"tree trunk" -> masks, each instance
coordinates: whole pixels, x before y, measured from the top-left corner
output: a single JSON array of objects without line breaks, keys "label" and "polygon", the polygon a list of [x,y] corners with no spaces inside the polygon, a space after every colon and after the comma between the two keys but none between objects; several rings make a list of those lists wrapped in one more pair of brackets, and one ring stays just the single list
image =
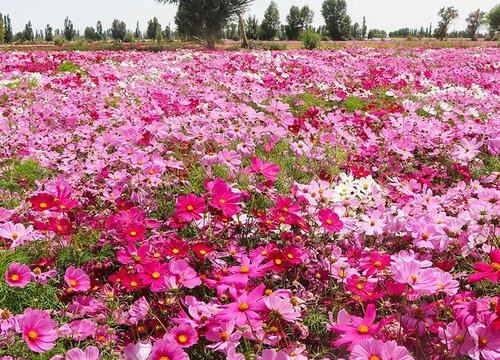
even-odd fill
[{"label": "tree trunk", "polygon": [[242,17],[241,13],[238,13],[239,25],[239,33],[243,48],[249,48],[249,44],[247,38],[245,30],[245,24],[243,16]]}]

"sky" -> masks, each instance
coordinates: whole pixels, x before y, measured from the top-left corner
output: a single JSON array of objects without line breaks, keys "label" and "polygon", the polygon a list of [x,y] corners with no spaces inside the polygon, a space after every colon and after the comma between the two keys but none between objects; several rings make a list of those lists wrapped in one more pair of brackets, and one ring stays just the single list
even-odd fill
[{"label": "sky", "polygon": [[[21,31],[27,22],[31,21],[34,29],[43,30],[48,23],[54,28],[63,28],[65,16],[69,16],[76,28],[82,32],[86,26],[94,26],[98,20],[102,22],[104,29],[110,28],[113,19],[119,19],[125,21],[131,30],[135,30],[138,21],[142,31],[145,31],[148,20],[156,16],[163,26],[170,24],[173,29],[176,6],[159,4],[152,0],[0,0],[0,13],[9,14],[15,31]],[[484,11],[488,11],[497,4],[499,0],[347,0],[348,11],[353,23],[357,22],[361,24],[364,15],[369,29],[375,28],[390,31],[405,27],[414,28],[427,27],[431,23],[436,27],[439,19],[437,13],[440,8],[446,6],[455,6],[459,11],[459,18],[452,23],[451,30],[462,30],[466,28],[466,18],[469,13],[479,8]],[[321,5],[324,0],[276,0],[280,11],[281,19],[283,23],[291,5],[303,6],[308,5],[314,12],[313,26],[323,25],[324,21],[321,15]],[[254,14],[261,20],[270,0],[255,0],[246,15]]]}]

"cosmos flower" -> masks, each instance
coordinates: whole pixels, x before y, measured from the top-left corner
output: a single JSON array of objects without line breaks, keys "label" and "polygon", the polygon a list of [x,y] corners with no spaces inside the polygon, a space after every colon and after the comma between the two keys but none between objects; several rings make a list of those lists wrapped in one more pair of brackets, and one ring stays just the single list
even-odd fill
[{"label": "cosmos flower", "polygon": [[24,288],[31,280],[31,272],[28,266],[15,262],[10,265],[5,274],[5,280],[10,286],[15,287]]},{"label": "cosmos flower", "polygon": [[29,349],[35,352],[40,353],[50,350],[55,347],[55,340],[59,337],[55,329],[54,329],[57,323],[51,319],[49,314],[45,311],[26,309],[23,316],[19,321],[19,325],[23,339],[26,343]]},{"label": "cosmos flower", "polygon": [[90,278],[83,270],[79,268],[75,268],[73,265],[67,268],[64,279],[68,287],[71,291],[80,292],[84,292],[89,290],[90,286]]}]

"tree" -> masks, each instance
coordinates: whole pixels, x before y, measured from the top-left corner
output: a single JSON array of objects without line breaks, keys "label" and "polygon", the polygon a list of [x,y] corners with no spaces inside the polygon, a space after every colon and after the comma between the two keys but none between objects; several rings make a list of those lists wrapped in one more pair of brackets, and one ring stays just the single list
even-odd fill
[{"label": "tree", "polygon": [[322,5],[322,14],[325,20],[327,30],[331,39],[334,40],[345,40],[349,38],[350,34],[350,18],[347,14],[347,5],[345,0],[325,0]]},{"label": "tree", "polygon": [[9,15],[5,15],[7,16],[4,16],[4,37],[5,43],[12,43],[14,40],[14,36],[12,28],[11,20]]},{"label": "tree", "polygon": [[140,39],[141,37],[141,33],[139,25],[139,22],[137,22],[136,29],[134,33],[134,37],[137,39]]},{"label": "tree", "polygon": [[254,16],[248,17],[246,21],[246,25],[245,28],[248,39],[255,40],[259,39],[258,38],[259,28],[259,24],[258,20],[254,14]]},{"label": "tree", "polygon": [[33,42],[34,40],[34,34],[31,22],[30,20],[25,26],[25,28],[23,32],[23,37],[25,41],[28,41]]},{"label": "tree", "polygon": [[367,34],[367,29],[366,20],[365,16],[363,16],[362,33],[362,38],[365,38]]},{"label": "tree", "polygon": [[496,32],[500,31],[500,3],[490,10],[490,11],[487,16],[487,21],[489,25],[489,29],[490,35],[493,38]]},{"label": "tree", "polygon": [[351,28],[351,36],[356,39],[358,39],[362,37],[362,32],[360,27],[358,23],[357,22],[353,24]]},{"label": "tree", "polygon": [[280,26],[280,16],[277,4],[272,0],[270,4],[264,13],[264,17],[260,27],[260,31],[259,38],[263,40],[271,40],[277,36],[279,32]]},{"label": "tree", "polygon": [[454,19],[458,18],[458,10],[452,6],[450,7],[444,7],[439,10],[438,14],[441,18],[435,31],[435,35],[438,39],[442,40],[446,37],[448,30],[449,26]]},{"label": "tree", "polygon": [[161,26],[156,17],[152,18],[154,19],[148,21],[148,24],[146,34],[146,38],[152,40],[156,39],[157,31],[158,33],[158,28],[159,28],[161,32]]},{"label": "tree", "polygon": [[238,16],[238,30],[240,38],[242,43],[242,47],[245,48],[249,48],[249,45],[248,40],[246,35],[245,26],[245,22],[243,17],[241,13],[239,13]]},{"label": "tree", "polygon": [[126,23],[117,19],[114,19],[111,28],[111,35],[114,40],[118,40],[122,41],[124,40],[126,35],[127,35]]},{"label": "tree", "polygon": [[73,23],[68,19],[70,18],[66,17],[64,24],[63,32],[64,36],[67,41],[72,41],[76,35],[76,31],[74,29]]},{"label": "tree", "polygon": [[84,31],[84,37],[89,41],[94,41],[98,39],[97,33],[95,29],[92,27],[86,27]]},{"label": "tree", "polygon": [[379,38],[386,38],[387,36],[387,35],[386,31],[382,30],[374,29],[372,29],[368,31],[368,36],[367,34],[368,39]]},{"label": "tree", "polygon": [[99,40],[104,40],[104,36],[103,29],[101,21],[97,21],[96,26],[96,40],[101,41]]},{"label": "tree", "polygon": [[53,35],[53,30],[52,28],[48,23],[45,29],[45,38],[44,36],[45,41],[49,42],[53,41],[54,36]]},{"label": "tree", "polygon": [[303,6],[301,10],[296,6],[292,6],[289,11],[289,13],[286,18],[287,24],[285,31],[287,36],[289,40],[295,40],[299,39],[300,35],[304,29],[306,29],[312,22],[314,14],[309,8],[308,6]]},{"label": "tree", "polygon": [[0,44],[4,43],[5,34],[5,30],[3,16],[0,12]]},{"label": "tree", "polygon": [[244,12],[254,0],[154,0],[161,3],[176,3],[179,5],[175,20],[179,33],[186,35],[201,43],[210,49],[214,49],[216,42],[222,38],[222,33],[225,26],[228,22]]},{"label": "tree", "polygon": [[482,11],[478,8],[477,10],[469,14],[466,20],[467,24],[467,30],[472,40],[477,40],[477,33],[481,25],[483,24],[486,13]]}]

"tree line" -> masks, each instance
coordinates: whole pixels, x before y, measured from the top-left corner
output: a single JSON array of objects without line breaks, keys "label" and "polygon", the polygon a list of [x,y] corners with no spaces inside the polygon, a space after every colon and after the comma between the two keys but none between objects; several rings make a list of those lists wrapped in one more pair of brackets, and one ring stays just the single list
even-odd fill
[{"label": "tree line", "polygon": [[202,43],[209,48],[214,48],[216,43],[222,39],[242,40],[244,45],[248,44],[247,40],[298,40],[306,33],[316,34],[324,39],[339,40],[394,37],[435,37],[442,40],[447,37],[470,37],[473,41],[478,39],[480,26],[489,25],[489,38],[493,38],[500,30],[500,3],[487,13],[479,9],[469,14],[467,18],[467,30],[449,32],[449,26],[458,16],[458,10],[452,6],[441,8],[438,13],[440,20],[436,28],[432,30],[432,25],[418,29],[402,28],[387,34],[385,30],[373,29],[368,30],[365,16],[361,25],[357,23],[352,24],[351,18],[347,13],[347,0],[324,0],[321,7],[321,13],[325,24],[316,28],[312,27],[314,12],[306,5],[301,8],[295,5],[290,6],[285,25],[281,23],[279,10],[276,2],[271,1],[265,12],[261,22],[254,16],[242,17],[254,0],[155,0],[156,2],[177,4],[178,8],[175,18],[176,32],[171,31],[170,25],[163,28],[156,17],[148,21],[145,32],[141,31],[138,21],[135,30],[129,30],[124,22],[118,19],[113,20],[110,28],[104,30],[102,22],[98,21],[95,26],[87,26],[82,35],[76,30],[71,20],[67,16],[62,29],[54,29],[48,24],[43,31],[33,30],[31,22],[27,23],[23,31],[13,33],[10,15],[0,16],[0,43],[44,41],[53,41],[60,38],[69,41],[84,37],[87,41],[100,41],[108,39],[127,42],[145,39],[160,41],[164,39],[169,39],[173,36],[192,39]]}]

